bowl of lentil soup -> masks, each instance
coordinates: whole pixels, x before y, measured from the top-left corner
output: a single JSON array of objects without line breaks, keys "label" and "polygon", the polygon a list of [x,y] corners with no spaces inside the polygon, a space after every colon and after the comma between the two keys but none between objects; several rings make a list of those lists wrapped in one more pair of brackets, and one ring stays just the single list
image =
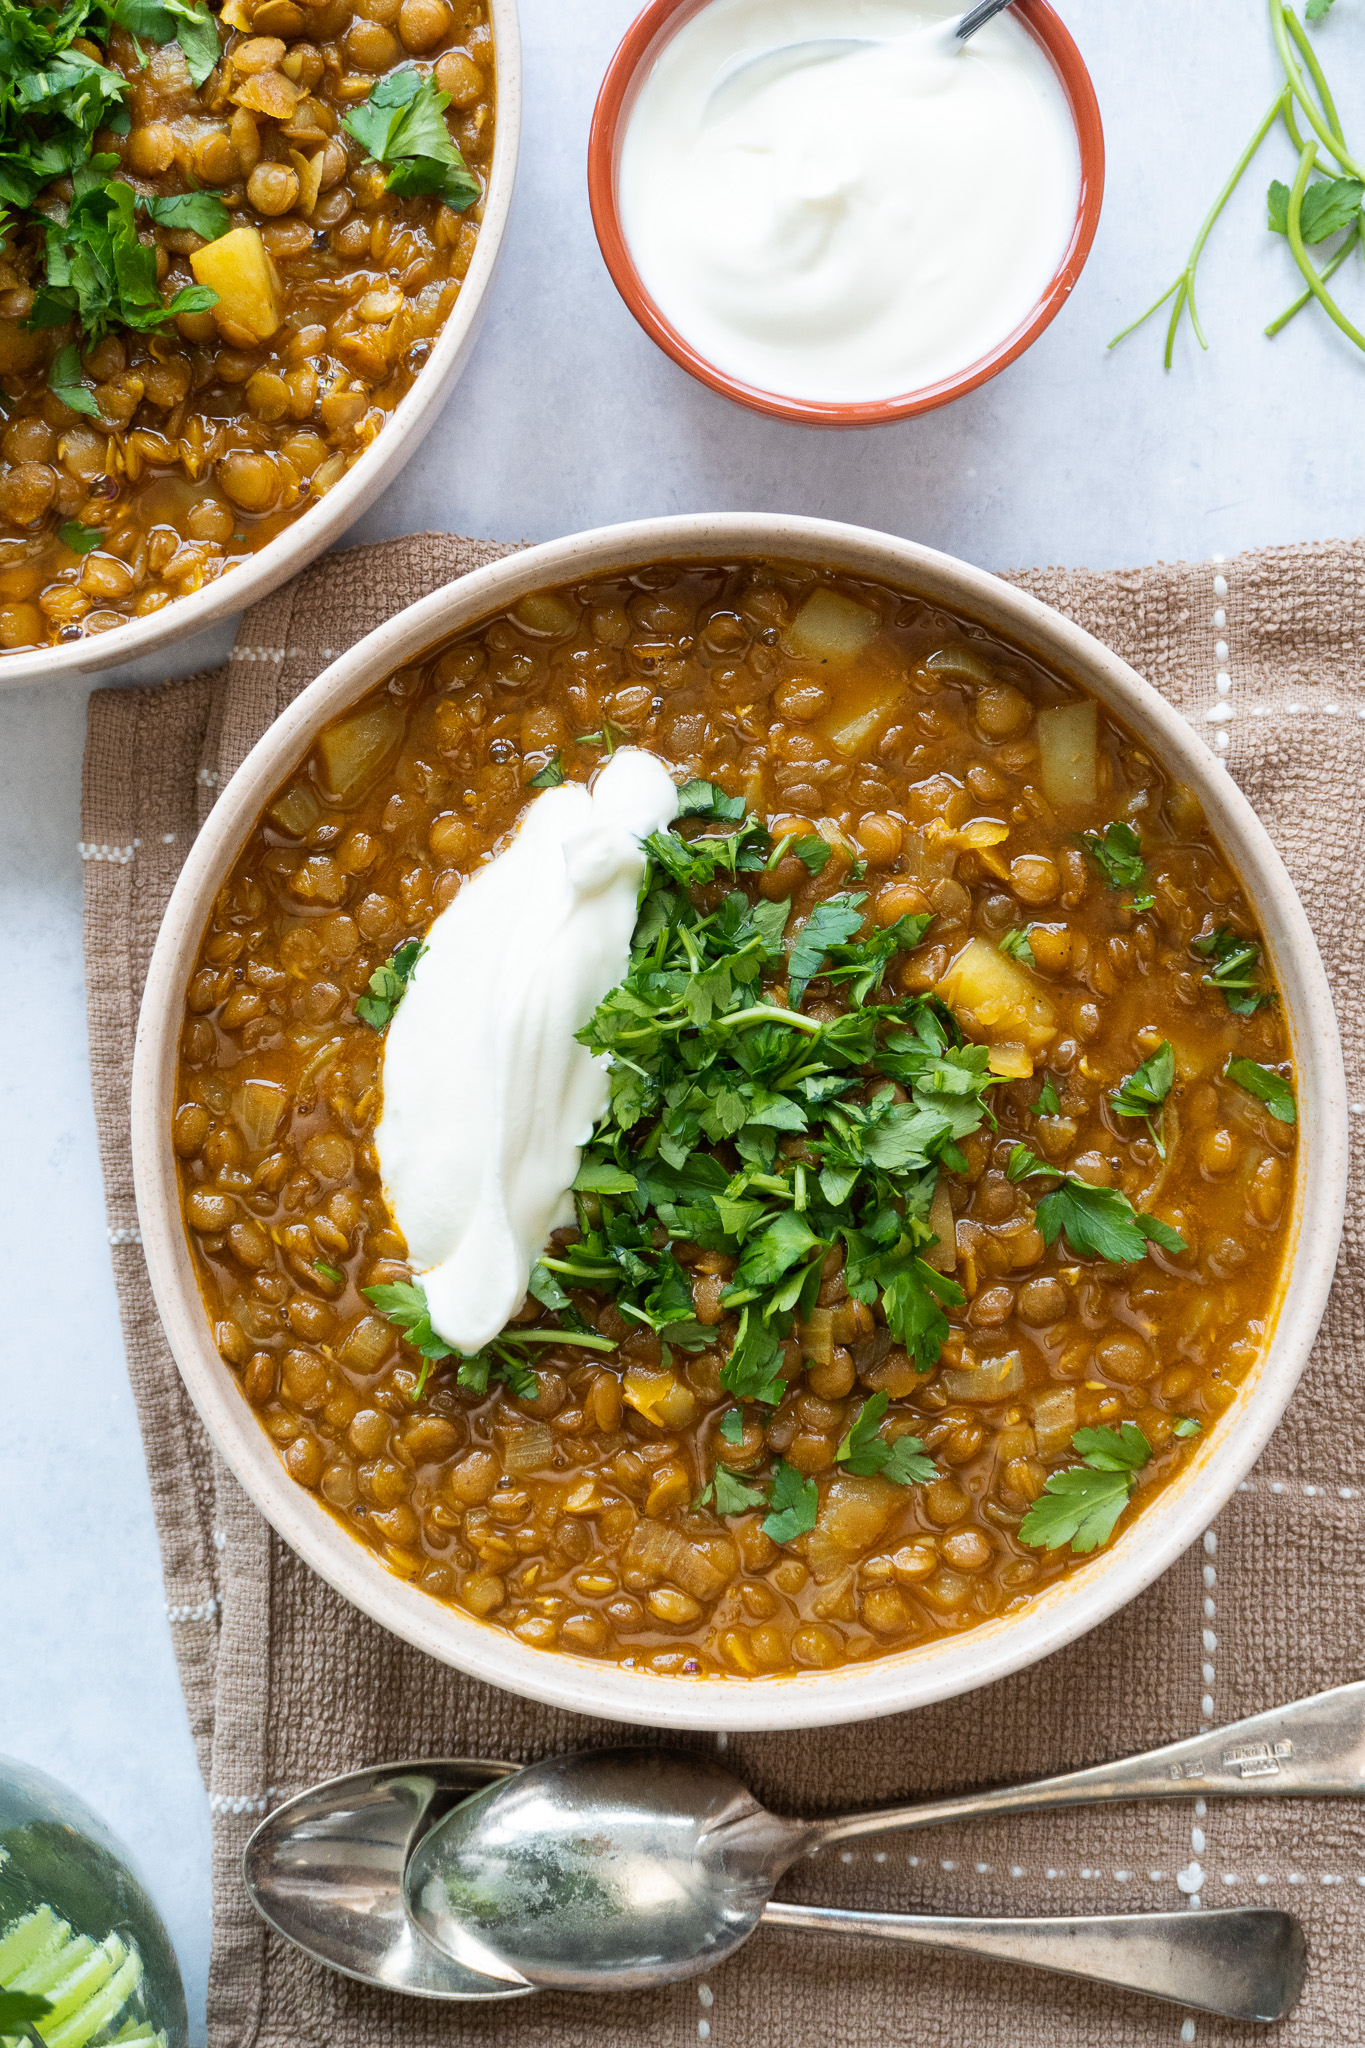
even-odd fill
[{"label": "bowl of lentil soup", "polygon": [[80,0],[59,17],[40,9],[0,26],[0,62],[27,84],[43,116],[9,101],[0,117],[9,209],[0,249],[0,685],[128,661],[254,603],[336,540],[392,479],[443,405],[473,346],[501,242],[514,180],[520,120],[520,60],[516,0],[188,0],[171,10],[140,0]]},{"label": "bowl of lentil soup", "polygon": [[[850,1720],[951,1697],[1041,1658],[1118,1609],[1192,1543],[1256,1458],[1296,1384],[1327,1297],[1344,1203],[1344,1075],[1329,994],[1308,924],[1268,837],[1232,780],[1160,696],[1084,631],[995,578],[902,540],[812,519],[736,515],[644,521],[534,548],[432,595],[346,653],[267,732],[217,802],[176,886],[150,968],[134,1067],[134,1162],[147,1265],[179,1369],[222,1454],[284,1539],[363,1611],[434,1656],[547,1703],[659,1725],[779,1728]],[[550,1239],[524,1307],[483,1355],[454,1357],[426,1320],[373,1148],[385,1028],[427,930],[547,786],[584,780],[625,740],[667,763],[685,815],[655,842],[625,1000],[650,1031],[615,1048],[606,1004],[588,1041],[637,1069],[640,1103],[603,1119],[585,1153],[575,1227]],[[686,1093],[696,1073],[717,1076],[709,1110]]]}]

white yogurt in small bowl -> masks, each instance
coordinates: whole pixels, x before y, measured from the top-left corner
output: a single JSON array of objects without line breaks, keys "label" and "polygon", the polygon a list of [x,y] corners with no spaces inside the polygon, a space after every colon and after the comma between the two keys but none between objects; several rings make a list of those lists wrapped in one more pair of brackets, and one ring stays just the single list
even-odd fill
[{"label": "white yogurt in small bowl", "polygon": [[627,35],[606,77],[595,117],[588,176],[599,241],[619,290],[648,333],[693,375],[754,408],[812,424],[870,425],[942,404],[1004,368],[1053,317],[1078,277],[1099,216],[1104,144],[1092,87],[1073,43],[1045,0],[1023,0],[960,45],[947,32],[961,10],[933,0],[654,0]]}]

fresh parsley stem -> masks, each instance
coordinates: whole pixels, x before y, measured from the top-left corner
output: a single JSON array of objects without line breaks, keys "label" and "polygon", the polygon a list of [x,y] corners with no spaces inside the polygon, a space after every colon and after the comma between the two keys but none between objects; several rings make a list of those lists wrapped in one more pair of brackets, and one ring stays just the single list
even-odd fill
[{"label": "fresh parsley stem", "polygon": [[[1361,243],[1359,223],[1354,222],[1343,244],[1318,274],[1324,283],[1333,276],[1352,252]],[[1266,337],[1273,338],[1300,312],[1312,302],[1315,294],[1310,289],[1305,291],[1295,300],[1271,323],[1264,330]]]},{"label": "fresh parsley stem", "polygon": [[770,1021],[784,1024],[812,1035],[818,1035],[822,1027],[819,1022],[796,1011],[784,1009],[776,1005],[758,1004],[716,1019],[712,1028],[716,1030],[729,1030],[753,1023]]},{"label": "fresh parsley stem", "polygon": [[1287,221],[1288,238],[1294,259],[1312,295],[1317,299],[1333,322],[1361,351],[1365,353],[1365,336],[1349,321],[1328,292],[1307,254],[1302,235],[1301,208],[1309,177],[1316,161],[1317,149],[1315,142],[1307,141],[1304,146],[1295,180],[1290,192]]},{"label": "fresh parsley stem", "polygon": [[617,1348],[617,1341],[601,1334],[558,1329],[544,1329],[516,1330],[508,1329],[497,1342],[518,1346],[533,1344],[560,1344],[604,1352],[608,1352]]},{"label": "fresh parsley stem", "polygon": [[1344,143],[1344,133],[1331,92],[1310,40],[1296,15],[1290,10],[1286,16],[1290,32],[1307,65],[1331,130],[1339,142]]},{"label": "fresh parsley stem", "polygon": [[575,1263],[542,1256],[538,1263],[551,1271],[579,1278],[619,1278],[619,1269],[613,1265]]},{"label": "fresh parsley stem", "polygon": [[788,849],[794,842],[796,835],[790,833],[785,835],[776,845],[766,864],[766,872],[772,872],[780,862]]},{"label": "fresh parsley stem", "polygon": [[[1310,95],[1291,46],[1289,21],[1298,27],[1297,20],[1280,0],[1269,0],[1271,28],[1288,83],[1288,90],[1298,102],[1308,123],[1320,141],[1350,176],[1365,181],[1365,170],[1346,149],[1338,134],[1334,134]],[[1310,66],[1315,74],[1315,83],[1321,82],[1321,70],[1313,58]],[[1306,38],[1301,46],[1308,52]],[[1324,106],[1331,101],[1328,94]]]}]

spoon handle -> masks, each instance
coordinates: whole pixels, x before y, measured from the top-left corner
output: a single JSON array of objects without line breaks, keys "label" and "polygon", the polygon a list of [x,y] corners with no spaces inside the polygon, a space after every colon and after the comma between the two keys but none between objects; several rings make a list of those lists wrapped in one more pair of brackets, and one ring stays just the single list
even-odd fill
[{"label": "spoon handle", "polygon": [[1355,1682],[1134,1757],[1034,1781],[811,1823],[805,1839],[807,1848],[879,1833],[916,1829],[951,1821],[1137,1799],[1190,1796],[1247,1797],[1359,1795],[1365,1787],[1365,1683]]},{"label": "spoon handle", "polygon": [[1007,6],[1012,4],[1012,0],[980,0],[978,4],[969,9],[955,27],[954,34],[957,40],[964,41]]},{"label": "spoon handle", "polygon": [[1011,1961],[1144,1994],[1234,2019],[1270,2022],[1281,2018],[1296,2004],[1307,1968],[1304,1932],[1292,1916],[1269,1907],[1130,1915],[990,1919],[866,1912],[769,1901],[763,1912],[763,1924],[783,1929],[845,1934]]}]

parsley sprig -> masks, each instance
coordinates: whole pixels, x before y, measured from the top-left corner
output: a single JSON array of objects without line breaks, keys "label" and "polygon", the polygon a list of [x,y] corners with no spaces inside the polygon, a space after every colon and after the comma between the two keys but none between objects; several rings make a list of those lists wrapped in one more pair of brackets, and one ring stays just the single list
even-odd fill
[{"label": "parsley sprig", "polygon": [[[1056,1188],[1042,1196],[1036,1206],[1035,1221],[1045,1243],[1050,1246],[1063,1234],[1075,1255],[1119,1263],[1133,1263],[1146,1256],[1149,1243],[1172,1254],[1186,1252],[1186,1243],[1172,1227],[1150,1214],[1137,1212],[1123,1190],[1094,1184],[1073,1176],[1065,1176]],[[1052,1170],[1021,1144],[1012,1148],[1006,1175],[1015,1185],[1034,1176],[1051,1174]]]},{"label": "parsley sprig", "polygon": [[594,1332],[578,1330],[506,1329],[488,1346],[473,1354],[460,1354],[433,1328],[425,1289],[417,1282],[399,1282],[376,1285],[362,1290],[366,1299],[400,1330],[404,1339],[425,1362],[411,1396],[415,1402],[424,1392],[432,1364],[458,1356],[458,1385],[481,1394],[486,1392],[491,1378],[502,1378],[518,1397],[534,1398],[539,1384],[528,1360],[536,1346],[551,1344],[598,1351],[615,1350],[615,1342]]},{"label": "parsley sprig", "polygon": [[1231,1057],[1225,1068],[1225,1077],[1264,1103],[1271,1116],[1281,1122],[1293,1125],[1297,1117],[1295,1098],[1289,1082],[1277,1071],[1244,1057]]},{"label": "parsley sprig", "polygon": [[419,938],[410,938],[397,947],[387,962],[372,973],[368,983],[368,993],[356,999],[355,1011],[360,1020],[380,1032],[386,1028],[403,997],[417,964],[427,948]]},{"label": "parsley sprig", "polygon": [[[1081,844],[1108,887],[1115,890],[1138,887],[1146,880],[1146,865],[1143,858],[1140,835],[1132,825],[1121,819],[1108,824],[1103,834],[1087,833],[1081,835]],[[1139,910],[1151,909],[1155,898],[1144,892],[1134,897],[1132,907]]]},{"label": "parsley sprig", "polygon": [[1202,977],[1204,985],[1220,991],[1229,1010],[1238,1015],[1250,1015],[1277,1000],[1276,992],[1262,983],[1257,974],[1261,951],[1259,943],[1226,927],[1220,927],[1191,941],[1193,951],[1202,959],[1211,963],[1209,971]]},{"label": "parsley sprig", "polygon": [[481,185],[469,170],[446,125],[445,112],[451,98],[409,64],[376,82],[365,101],[343,119],[342,125],[376,163],[390,167],[385,188],[399,196],[435,193],[455,211],[465,211],[481,197]]},{"label": "parsley sprig", "polygon": [[1163,1160],[1166,1156],[1162,1133],[1162,1111],[1175,1079],[1174,1051],[1168,1040],[1163,1044],[1111,1093],[1109,1099],[1111,1109],[1119,1118],[1144,1120],[1158,1154]]},{"label": "parsley sprig", "polygon": [[1109,1426],[1075,1431],[1071,1447],[1081,1455],[1081,1464],[1049,1475],[1042,1493],[1020,1525],[1019,1534],[1024,1543],[1053,1550],[1068,1544],[1075,1555],[1088,1554],[1108,1541],[1143,1469],[1151,1459],[1152,1448],[1141,1428],[1125,1420],[1117,1431]]}]

